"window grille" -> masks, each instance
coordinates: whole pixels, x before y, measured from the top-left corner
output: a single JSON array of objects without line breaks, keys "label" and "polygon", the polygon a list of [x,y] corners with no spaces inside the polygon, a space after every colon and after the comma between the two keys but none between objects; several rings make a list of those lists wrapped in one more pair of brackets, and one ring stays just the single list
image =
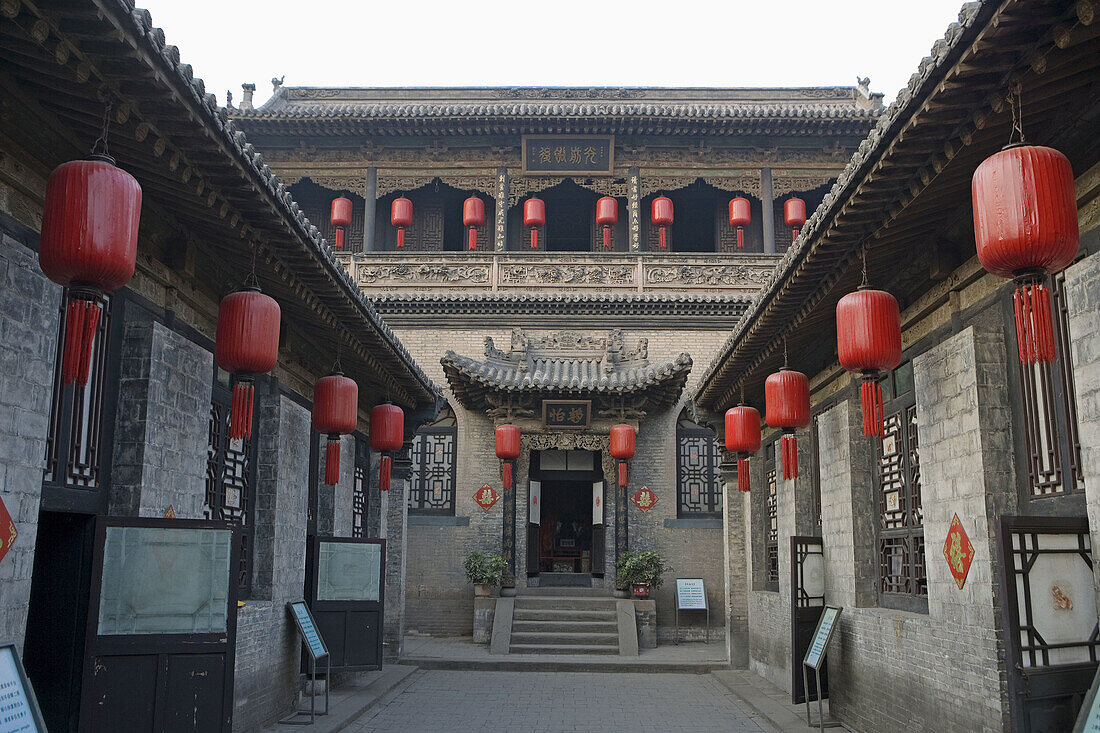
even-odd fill
[{"label": "window grille", "polygon": [[878,513],[878,586],[880,605],[912,611],[927,611],[927,578],[926,573],[918,441],[912,361],[901,365],[883,379],[884,405],[884,433],[881,441],[876,441]]},{"label": "window grille", "polygon": [[765,577],[767,589],[777,591],[779,579],[778,544],[778,522],[777,481],[773,444],[770,448],[770,463],[766,467],[765,482],[767,487],[766,502],[766,535],[765,540],[766,562],[766,573]]},{"label": "window grille", "polygon": [[368,517],[367,496],[369,490],[370,462],[370,448],[368,439],[355,435],[355,458],[352,505],[352,537],[357,538],[367,537],[367,521]]},{"label": "window grille", "polygon": [[453,515],[456,478],[456,463],[457,425],[440,423],[453,422],[453,415],[421,429],[413,439],[410,453],[412,465],[412,477],[409,495],[409,511],[421,514],[434,514]]},{"label": "window grille", "polygon": [[677,474],[678,506],[678,517],[720,516],[722,512],[722,488],[717,476],[719,461],[719,448],[713,431],[705,428],[687,428],[681,427],[677,429],[678,449]]}]

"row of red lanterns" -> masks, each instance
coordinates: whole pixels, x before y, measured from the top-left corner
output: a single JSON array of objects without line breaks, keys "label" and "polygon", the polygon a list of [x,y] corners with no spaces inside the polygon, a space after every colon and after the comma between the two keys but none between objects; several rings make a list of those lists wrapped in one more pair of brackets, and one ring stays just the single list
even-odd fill
[{"label": "row of red lanterns", "polygon": [[[602,230],[603,248],[612,249],[612,228],[618,223],[618,200],[606,195],[596,201],[596,223]],[[468,230],[468,250],[477,250],[477,228],[485,224],[485,203],[480,197],[472,196],[463,202],[463,224]],[[524,224],[530,231],[530,249],[538,249],[538,230],[546,225],[546,208],[543,199],[533,197],[525,201],[523,209]],[[651,222],[658,227],[660,249],[667,249],[667,227],[672,225],[674,218],[673,202],[668,197],[658,196],[651,202]],[[744,227],[751,223],[751,205],[747,198],[739,197],[730,200],[728,207],[728,222],[736,231],[738,248],[744,248]],[[413,203],[405,197],[398,197],[391,203],[391,225],[397,229],[397,248],[404,248],[405,230],[413,224]],[[330,220],[336,230],[335,249],[342,249],[346,229],[351,223],[352,202],[344,196],[332,200]],[[797,237],[806,220],[806,204],[801,198],[790,198],[784,204],[784,222],[792,231],[792,241]]]}]

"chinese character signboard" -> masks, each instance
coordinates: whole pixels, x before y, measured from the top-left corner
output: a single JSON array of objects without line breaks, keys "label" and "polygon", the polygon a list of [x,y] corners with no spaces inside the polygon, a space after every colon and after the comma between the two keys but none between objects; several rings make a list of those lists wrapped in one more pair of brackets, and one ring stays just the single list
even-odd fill
[{"label": "chinese character signboard", "polygon": [[613,171],[614,136],[586,135],[565,136],[557,135],[524,135],[522,145],[523,171],[526,175],[553,174],[611,175]]},{"label": "chinese character signboard", "polygon": [[13,545],[18,533],[11,516],[1,498],[0,501],[0,560],[1,562]]},{"label": "chinese character signboard", "polygon": [[658,497],[652,490],[644,486],[635,492],[631,499],[636,506],[644,513],[648,512],[658,501]]},{"label": "chinese character signboard", "polygon": [[948,563],[951,572],[960,590],[964,587],[965,581],[974,556],[974,549],[956,513],[953,518],[944,544],[943,553]]},{"label": "chinese character signboard", "polygon": [[500,495],[490,485],[486,484],[475,493],[475,500],[487,513],[491,508],[497,501]]},{"label": "chinese character signboard", "polygon": [[591,400],[543,400],[543,421],[546,428],[551,429],[586,429],[590,426],[591,410]]}]

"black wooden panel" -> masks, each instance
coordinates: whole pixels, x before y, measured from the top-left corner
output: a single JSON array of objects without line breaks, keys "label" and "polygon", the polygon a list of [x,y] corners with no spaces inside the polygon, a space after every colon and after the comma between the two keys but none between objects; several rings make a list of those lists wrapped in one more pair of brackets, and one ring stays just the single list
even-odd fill
[{"label": "black wooden panel", "polygon": [[225,682],[225,654],[172,654],[167,656],[167,666],[164,699],[159,729],[171,733],[199,733],[223,729],[221,718],[224,706]]},{"label": "black wooden panel", "polygon": [[539,575],[539,561],[540,525],[534,524],[528,524],[527,539],[527,573],[528,577],[533,577]]},{"label": "black wooden panel", "polygon": [[346,616],[344,652],[347,665],[356,667],[381,666],[381,660],[378,655],[379,644],[378,639],[381,623],[381,614],[376,611],[348,611]]},{"label": "black wooden panel", "polygon": [[105,731],[130,732],[151,732],[156,731],[154,713],[157,682],[157,656],[150,654],[138,655],[97,656],[90,659],[92,671],[89,688],[83,696],[83,709],[79,731],[88,733],[100,733]]},{"label": "black wooden panel", "polygon": [[[340,643],[345,637],[346,611],[321,610],[315,601],[312,610],[317,629],[329,650],[332,667],[342,667],[347,665],[344,644]],[[303,667],[308,670],[309,663],[307,655],[303,654]]]},{"label": "black wooden panel", "polygon": [[598,524],[593,526],[592,531],[592,565],[591,572],[594,577],[603,577],[605,572],[605,542],[606,528],[604,524]]}]

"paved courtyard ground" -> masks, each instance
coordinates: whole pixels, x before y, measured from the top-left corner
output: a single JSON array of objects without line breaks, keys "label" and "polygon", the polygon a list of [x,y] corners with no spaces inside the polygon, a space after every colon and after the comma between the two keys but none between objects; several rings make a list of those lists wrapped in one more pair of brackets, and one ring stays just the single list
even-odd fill
[{"label": "paved courtyard ground", "polygon": [[408,731],[520,731],[535,733],[566,731],[630,731],[634,733],[665,733],[677,731],[744,733],[775,730],[758,720],[756,713],[710,675],[684,674],[613,674],[553,672],[515,672],[419,670],[407,682],[345,729],[357,733]]}]

